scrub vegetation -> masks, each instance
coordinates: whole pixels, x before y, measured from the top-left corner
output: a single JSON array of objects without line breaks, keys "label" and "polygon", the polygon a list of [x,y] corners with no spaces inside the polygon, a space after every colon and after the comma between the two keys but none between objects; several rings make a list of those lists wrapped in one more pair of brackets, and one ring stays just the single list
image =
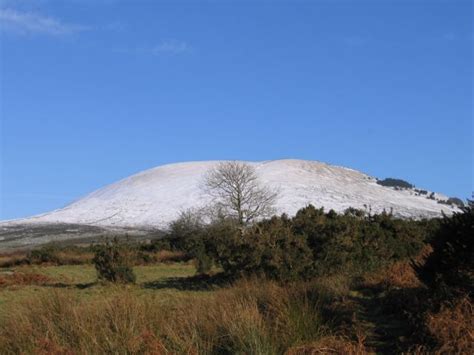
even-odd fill
[{"label": "scrub vegetation", "polygon": [[243,226],[240,220],[223,216],[206,223],[191,213],[185,214],[174,223],[165,237],[146,243],[109,241],[101,245],[67,247],[49,246],[26,253],[11,253],[0,257],[0,346],[2,353],[71,354],[100,353],[159,354],[176,353],[211,354],[215,353],[276,354],[456,353],[465,354],[473,353],[473,251],[474,205],[470,204],[449,218],[416,221],[397,219],[387,212],[375,216],[352,208],[341,214],[309,206],[302,209],[292,218],[281,215]]}]

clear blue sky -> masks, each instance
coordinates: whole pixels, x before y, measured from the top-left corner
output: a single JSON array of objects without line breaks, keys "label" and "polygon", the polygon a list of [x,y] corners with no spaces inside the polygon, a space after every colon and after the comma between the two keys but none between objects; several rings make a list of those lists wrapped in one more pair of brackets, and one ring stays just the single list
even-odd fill
[{"label": "clear blue sky", "polygon": [[473,189],[473,2],[460,0],[294,1],[222,1],[0,0],[1,42],[1,219],[22,217],[58,208],[98,188],[139,171],[166,163],[194,160],[225,159],[262,160],[285,158],[313,159],[351,167],[378,177],[401,177],[421,187],[464,198],[470,197]]}]

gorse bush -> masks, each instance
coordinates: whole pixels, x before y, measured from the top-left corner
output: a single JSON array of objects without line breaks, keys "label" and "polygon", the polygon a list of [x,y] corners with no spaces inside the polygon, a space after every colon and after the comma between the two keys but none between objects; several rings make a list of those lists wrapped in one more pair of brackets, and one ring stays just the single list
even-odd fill
[{"label": "gorse bush", "polygon": [[285,215],[261,221],[250,227],[244,228],[231,219],[218,219],[209,224],[205,224],[198,218],[185,214],[171,226],[171,230],[167,240],[174,248],[183,250],[195,258],[198,272],[208,272],[213,265],[220,266],[227,275],[235,277],[255,274],[278,280],[288,280],[305,279],[317,275],[328,275],[343,272],[355,274],[373,270],[417,255],[430,235],[438,226],[436,221],[415,221],[398,219],[386,212],[376,215],[367,215],[363,210],[349,209],[342,215],[332,211],[327,212],[310,205],[298,211],[294,218],[289,218]]},{"label": "gorse bush", "polygon": [[215,265],[220,267],[226,275],[233,278],[252,275],[265,276],[270,279],[287,280],[303,279],[309,277],[311,272],[312,254],[307,245],[304,237],[294,235],[288,220],[277,217],[267,220],[249,228],[242,228],[236,220],[223,218],[216,220],[207,225],[198,223],[186,216],[172,224],[169,239],[173,245],[184,250],[195,259],[197,271],[199,273],[206,273]]},{"label": "gorse bush", "polygon": [[312,254],[304,237],[295,235],[291,229],[289,222],[286,218],[275,217],[269,220],[256,225],[244,231],[234,230],[230,227],[214,226],[210,228],[213,243],[208,243],[210,247],[210,254],[229,276],[244,276],[253,275],[264,276],[268,278],[286,281],[309,278],[312,274]]},{"label": "gorse bush", "polygon": [[99,280],[121,283],[135,283],[136,277],[132,268],[132,259],[130,250],[126,245],[120,244],[116,237],[113,241],[108,241],[103,245],[96,246],[96,252],[93,261]]},{"label": "gorse bush", "polygon": [[474,294],[474,201],[469,201],[467,206],[462,208],[462,212],[455,213],[450,217],[445,216],[438,231],[431,241],[433,251],[424,264],[414,264],[420,280],[433,290],[437,290],[445,294],[446,299],[455,294],[468,294],[472,297]]},{"label": "gorse bush", "polygon": [[420,222],[397,219],[385,212],[378,215],[367,215],[361,211],[350,210],[343,214],[338,214],[333,211],[325,213],[323,209],[317,209],[311,205],[298,211],[295,217],[290,221],[295,234],[305,236],[308,244],[313,253],[314,267],[317,274],[324,275],[346,271],[354,273],[371,271],[396,261],[416,255],[423,247],[426,236],[424,229]]}]

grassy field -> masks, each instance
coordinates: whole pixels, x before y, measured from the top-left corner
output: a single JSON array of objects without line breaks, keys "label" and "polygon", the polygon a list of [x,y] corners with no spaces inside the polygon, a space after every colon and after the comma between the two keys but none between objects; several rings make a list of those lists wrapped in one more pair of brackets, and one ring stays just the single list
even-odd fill
[{"label": "grassy field", "polygon": [[[399,309],[418,308],[426,294],[408,262],[400,262],[354,283],[354,279],[344,274],[304,281],[282,283],[261,279],[242,279],[232,282],[222,280],[216,270],[209,276],[196,276],[194,262],[158,262],[146,265],[136,265],[132,268],[137,277],[135,284],[115,284],[99,282],[93,265],[88,262],[80,265],[23,265],[0,268],[0,354],[281,354],[353,354],[428,353],[424,341],[414,337],[413,323]],[[473,326],[472,303],[466,298],[455,304],[429,316],[427,326],[447,346],[461,353],[472,348],[470,330]]]},{"label": "grassy field", "polygon": [[321,307],[323,301],[327,296],[322,293],[320,288],[313,285],[283,286],[273,282],[260,280],[242,280],[232,284],[217,285],[213,277],[196,277],[193,262],[163,263],[133,267],[138,281],[132,285],[115,285],[98,282],[94,268],[91,264],[75,265],[26,265],[0,269],[0,345],[3,353],[65,354],[86,353],[155,354],[170,353],[238,353],[269,354],[289,352],[304,353],[296,350],[299,346],[324,338],[326,342],[343,349],[362,353],[363,345],[340,332],[331,332],[330,321],[323,319]]},{"label": "grassy field", "polygon": [[[31,275],[31,282],[10,285],[6,287],[0,287],[0,317],[4,317],[10,310],[15,308],[15,304],[21,303],[25,300],[39,297],[43,294],[47,294],[55,290],[59,290],[73,294],[81,298],[99,298],[114,291],[125,289],[138,297],[158,297],[162,299],[179,297],[185,295],[204,295],[212,291],[203,290],[195,291],[190,287],[186,287],[184,280],[195,274],[195,269],[192,263],[179,263],[167,264],[138,266],[134,268],[137,278],[137,283],[133,285],[117,286],[97,282],[96,272],[93,265],[33,266],[20,266],[1,270],[0,275],[20,274]],[[45,278],[35,282],[37,275],[45,276]]]}]

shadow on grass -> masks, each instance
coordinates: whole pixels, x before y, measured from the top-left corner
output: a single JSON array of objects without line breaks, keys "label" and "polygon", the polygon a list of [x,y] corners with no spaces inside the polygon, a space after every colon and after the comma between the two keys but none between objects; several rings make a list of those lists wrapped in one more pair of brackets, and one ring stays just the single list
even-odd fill
[{"label": "shadow on grass", "polygon": [[229,285],[232,280],[222,273],[212,275],[199,275],[188,277],[171,277],[155,281],[143,283],[141,287],[148,289],[174,289],[182,291],[207,291]]},{"label": "shadow on grass", "polygon": [[87,289],[98,284],[97,282],[83,283],[73,284],[69,284],[59,282],[55,283],[41,285],[45,287],[56,288],[74,288],[82,290],[83,289]]}]

